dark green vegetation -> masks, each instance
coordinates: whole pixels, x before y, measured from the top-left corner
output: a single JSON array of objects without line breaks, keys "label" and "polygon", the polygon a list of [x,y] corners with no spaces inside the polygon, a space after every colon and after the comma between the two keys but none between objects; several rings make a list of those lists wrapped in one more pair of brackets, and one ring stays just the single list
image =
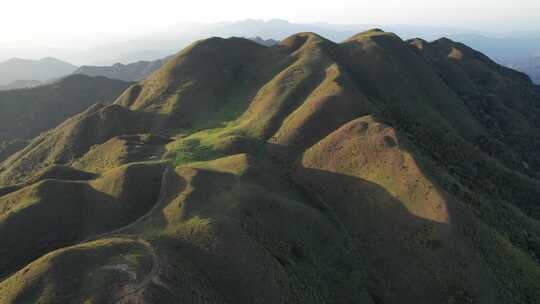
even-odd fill
[{"label": "dark green vegetation", "polygon": [[91,105],[98,102],[109,103],[125,89],[130,85],[126,82],[99,77],[91,77],[79,75],[70,76],[51,84],[35,88],[4,91],[0,91],[0,161],[24,147],[33,138],[45,131],[56,126],[68,118],[82,111]]},{"label": "dark green vegetation", "polygon": [[0,164],[0,294],[1,303],[403,303],[540,303],[540,92],[525,75],[503,67],[464,45],[443,38],[430,43],[418,39],[405,42],[393,34],[373,29],[336,44],[310,32],[294,35],[269,48],[245,39],[209,39],[192,44],[143,81],[130,86],[112,105],[96,105],[33,140],[28,146]]}]

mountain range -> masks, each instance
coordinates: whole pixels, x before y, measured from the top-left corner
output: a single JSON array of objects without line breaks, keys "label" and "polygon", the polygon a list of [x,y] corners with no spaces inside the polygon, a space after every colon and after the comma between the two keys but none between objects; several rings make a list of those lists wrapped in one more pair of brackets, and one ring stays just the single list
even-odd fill
[{"label": "mountain range", "polygon": [[149,35],[136,35],[128,36],[113,42],[103,42],[93,47],[86,47],[82,49],[56,49],[44,47],[38,48],[34,46],[30,49],[3,47],[0,51],[0,61],[13,57],[39,58],[49,56],[61,58],[77,65],[112,65],[118,62],[125,64],[140,61],[151,61],[163,58],[172,54],[196,40],[217,36],[225,38],[234,36],[241,37],[255,37],[259,36],[268,39],[281,40],[292,34],[299,32],[317,32],[335,42],[340,42],[357,33],[371,28],[380,26],[399,35],[405,39],[419,37],[429,41],[442,37],[446,37],[466,44],[485,53],[491,57],[527,57],[540,55],[540,31],[516,32],[510,32],[499,29],[489,32],[474,30],[465,28],[418,26],[401,24],[395,25],[381,25],[359,24],[342,25],[325,23],[296,23],[278,19],[266,20],[248,20],[235,21],[233,22],[201,23],[182,23],[158,30]]},{"label": "mountain range", "polygon": [[53,58],[48,57],[40,60],[33,60],[13,58],[9,60],[0,63],[0,85],[6,85],[11,84],[15,81],[27,80],[38,81],[48,81],[68,75],[75,71],[77,67],[66,62]]},{"label": "mountain range", "polygon": [[95,104],[33,139],[26,147],[0,163],[0,301],[8,303],[484,303],[489,304],[540,303],[540,91],[525,74],[506,68],[466,45],[444,38],[428,42],[422,39],[402,40],[398,35],[375,29],[356,34],[338,43],[311,32],[293,34],[270,48],[242,38],[211,38],[192,43],[143,80],[130,85],[112,104]]},{"label": "mountain range", "polygon": [[113,79],[117,79],[125,81],[138,81],[143,79],[162,66],[170,57],[160,59],[153,61],[139,61],[134,63],[126,64],[117,63],[111,66],[83,66],[75,70],[74,74],[79,74],[91,76],[101,76]]}]

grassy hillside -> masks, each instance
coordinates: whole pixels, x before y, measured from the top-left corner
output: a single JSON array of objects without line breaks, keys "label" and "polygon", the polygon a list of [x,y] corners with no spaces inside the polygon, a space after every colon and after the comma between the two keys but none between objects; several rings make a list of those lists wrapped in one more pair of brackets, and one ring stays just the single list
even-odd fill
[{"label": "grassy hillside", "polygon": [[419,39],[404,41],[395,35],[376,29],[353,36],[339,45],[311,32],[294,35],[269,48],[248,40],[212,38],[192,44],[143,81],[133,84],[111,105],[96,105],[41,136],[0,164],[0,242],[9,245],[1,249],[0,299],[8,303],[185,303],[540,303],[540,167],[537,150],[540,93],[526,76],[496,64],[482,54],[445,38],[430,43]]},{"label": "grassy hillside", "polygon": [[27,141],[56,126],[68,118],[82,111],[91,105],[100,102],[106,103],[112,101],[129,85],[125,82],[98,77],[94,78],[80,75],[67,77],[52,84],[35,88],[4,91],[0,91],[0,161],[22,147],[22,142]]},{"label": "grassy hillside", "polygon": [[[3,254],[0,269],[0,276],[4,276],[11,271],[52,250],[126,225],[137,219],[150,209],[157,198],[160,187],[162,166],[129,165],[111,171],[96,179],[88,180],[89,176],[70,176],[57,170],[48,173],[29,186],[3,196],[0,200],[0,204],[2,212],[0,216],[0,239],[9,251]],[[146,187],[136,187],[143,183]],[[139,190],[134,191],[133,186]]]}]

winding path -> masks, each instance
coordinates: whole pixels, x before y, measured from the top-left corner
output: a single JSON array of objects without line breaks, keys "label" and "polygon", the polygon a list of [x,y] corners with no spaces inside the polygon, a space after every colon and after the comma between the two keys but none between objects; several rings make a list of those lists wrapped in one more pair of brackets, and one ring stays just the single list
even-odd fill
[{"label": "winding path", "polygon": [[[169,177],[171,173],[171,169],[167,166],[163,172],[159,195],[157,200],[153,207],[141,217],[127,225],[108,232],[107,232],[87,238],[80,242],[70,245],[69,247],[75,246],[90,242],[109,237],[113,237],[128,239],[135,241],[144,246],[152,257],[152,268],[144,277],[140,282],[132,285],[129,284],[123,288],[121,292],[113,298],[113,302],[117,303],[128,297],[133,295],[146,287],[158,276],[161,264],[157,253],[151,243],[139,235],[135,234],[122,234],[122,232],[130,229],[143,222],[160,207],[164,204],[167,197],[167,193]],[[0,278],[0,283],[6,280],[19,271],[19,269]]]}]

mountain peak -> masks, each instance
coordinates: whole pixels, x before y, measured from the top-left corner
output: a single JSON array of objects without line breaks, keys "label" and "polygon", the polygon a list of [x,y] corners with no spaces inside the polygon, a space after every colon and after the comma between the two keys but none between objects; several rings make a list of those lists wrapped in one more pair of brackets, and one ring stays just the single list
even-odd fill
[{"label": "mountain peak", "polygon": [[40,62],[49,63],[66,63],[66,62],[56,58],[52,57],[45,57],[39,60]]},{"label": "mountain peak", "polygon": [[330,41],[323,37],[313,32],[302,32],[300,33],[294,34],[280,41],[277,45],[282,48],[286,49],[290,51],[294,51],[300,49],[302,46],[310,44],[313,45],[319,43],[331,43]]},{"label": "mountain peak", "polygon": [[344,42],[349,42],[357,40],[363,40],[376,38],[383,37],[397,38],[398,40],[402,40],[395,34],[390,32],[386,32],[380,29],[376,28],[375,28],[357,34],[351,37]]},{"label": "mountain peak", "polygon": [[406,43],[415,47],[420,50],[423,50],[428,43],[426,40],[419,38],[414,38],[406,41]]},{"label": "mountain peak", "polygon": [[489,62],[494,64],[491,59],[484,55],[459,42],[456,42],[448,38],[445,37],[435,40],[428,45],[427,52],[433,54],[437,56],[446,56],[457,60],[461,60],[466,58],[471,59],[477,59],[485,62]]},{"label": "mountain peak", "polygon": [[[136,109],[148,107],[156,107],[173,112],[180,110],[181,119],[172,118],[176,115],[170,115],[173,122],[179,123],[201,119],[204,114],[202,111],[195,111],[195,108],[188,110],[189,106],[178,107],[177,103],[185,103],[195,102],[195,96],[190,96],[185,99],[170,99],[160,105],[156,105],[154,98],[158,92],[169,92],[173,87],[184,84],[186,93],[190,88],[222,86],[225,79],[231,79],[235,74],[247,69],[251,60],[267,48],[248,39],[235,37],[227,38],[212,37],[193,43],[168,61],[165,65],[130,90],[118,98],[117,103]],[[200,100],[206,100],[215,93],[210,91],[203,93],[211,95],[197,100],[200,106],[205,103]],[[197,90],[197,94],[202,93]]]}]

